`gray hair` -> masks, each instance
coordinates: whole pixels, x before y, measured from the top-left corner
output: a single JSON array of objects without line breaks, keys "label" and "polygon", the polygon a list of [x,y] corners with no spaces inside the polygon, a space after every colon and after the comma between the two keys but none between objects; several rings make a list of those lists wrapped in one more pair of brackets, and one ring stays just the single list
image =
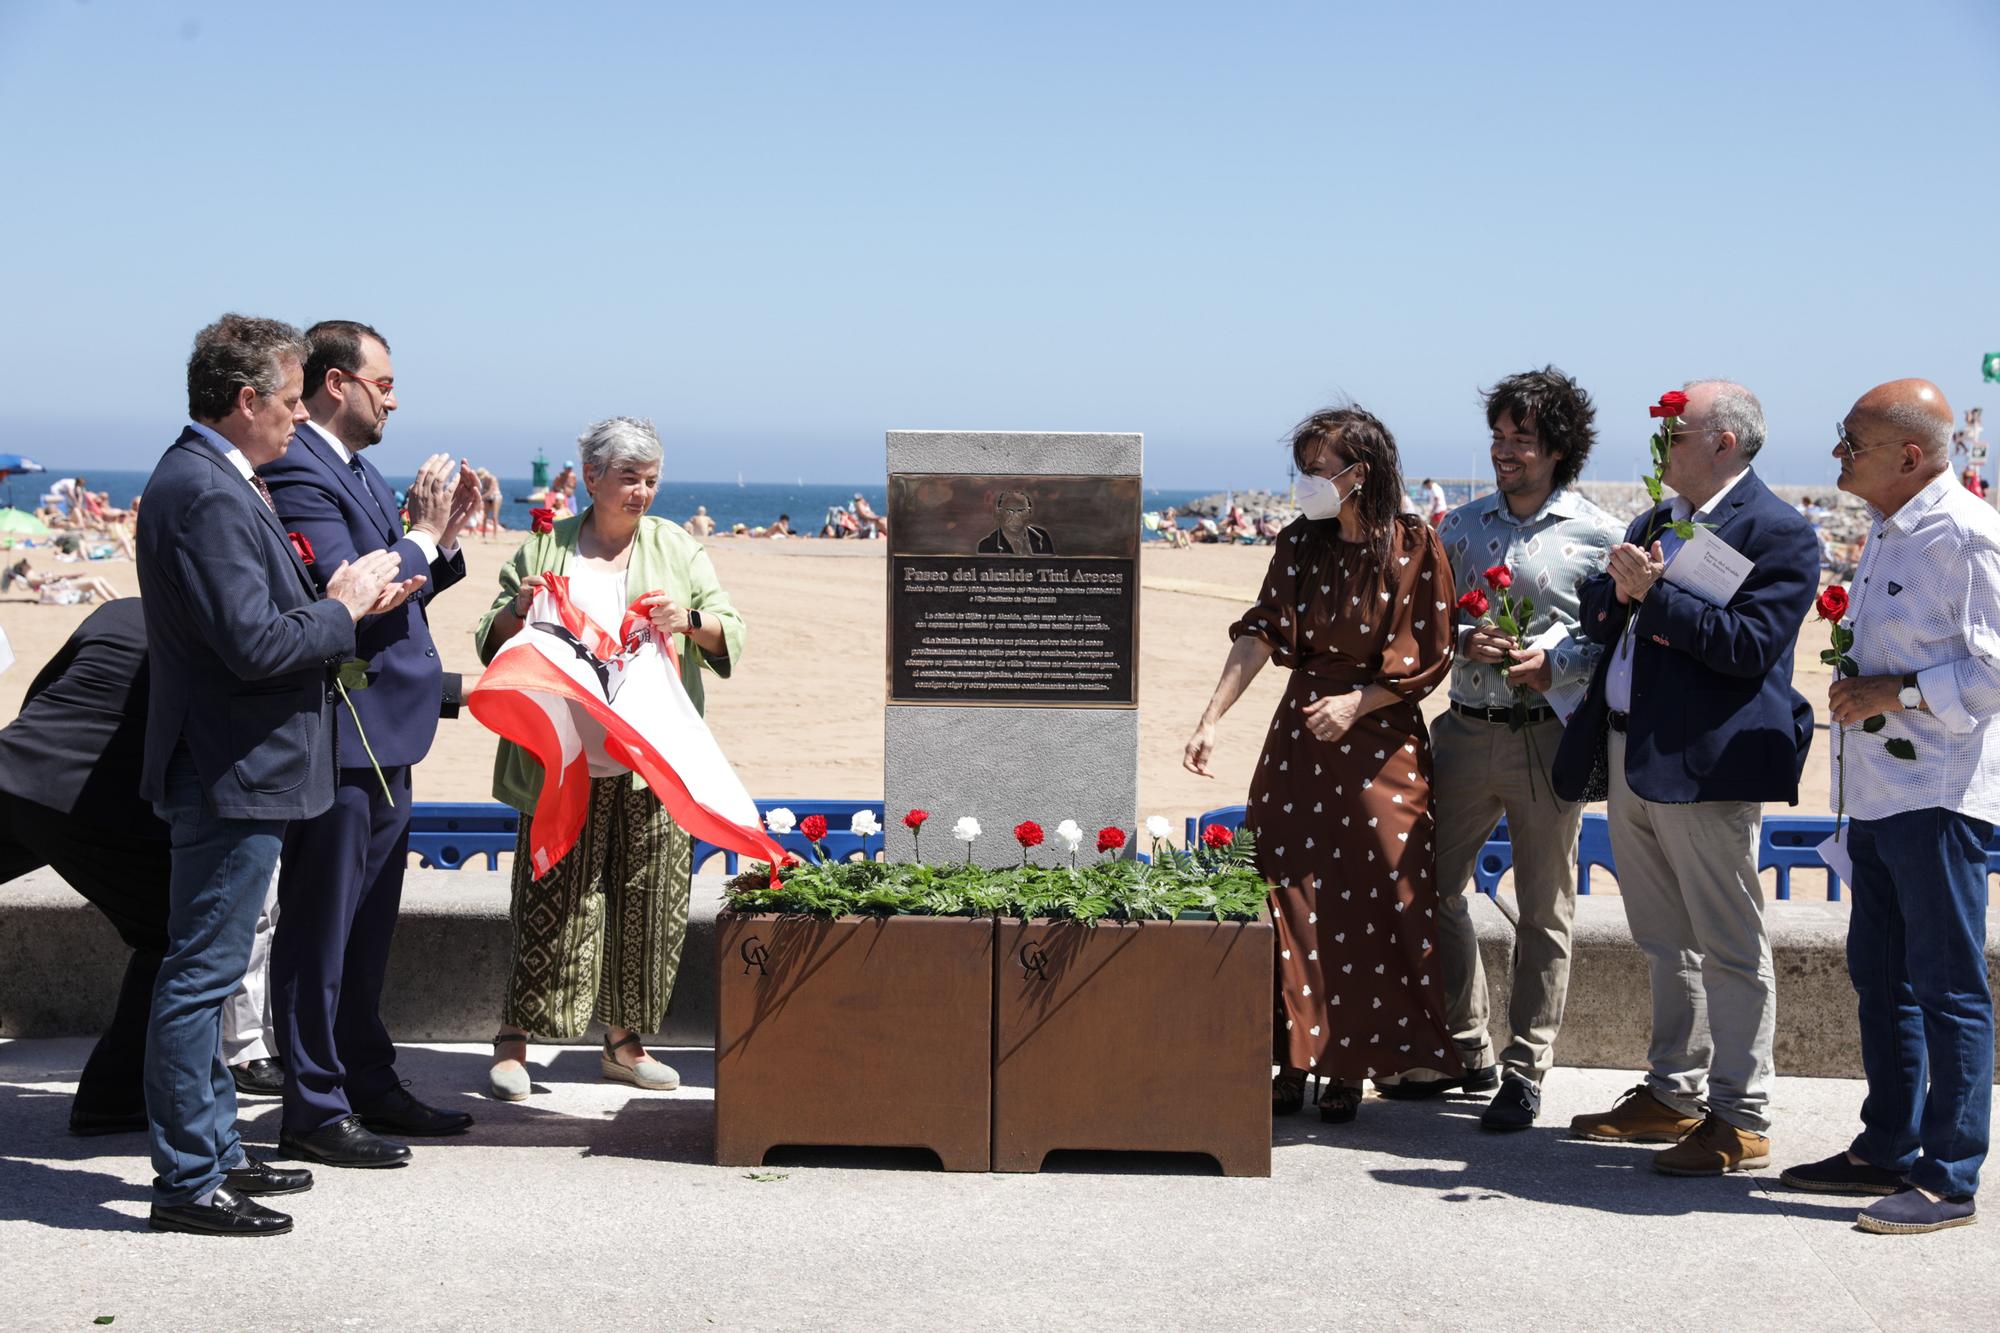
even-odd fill
[{"label": "gray hair", "polygon": [[1904,400],[1879,410],[1879,417],[1909,440],[1918,443],[1927,457],[1943,461],[1947,456],[1953,433],[1953,424],[1948,414],[1940,416],[1920,402]]},{"label": "gray hair", "polygon": [[1716,393],[1710,412],[1710,425],[1719,432],[1728,432],[1735,436],[1741,457],[1747,462],[1753,459],[1765,442],[1767,433],[1763,409],[1756,395],[1740,384],[1723,379],[1703,379],[1688,381],[1683,387],[1684,391],[1691,391],[1699,386],[1713,387]]},{"label": "gray hair", "polygon": [[620,416],[593,423],[577,439],[582,468],[593,478],[601,478],[608,469],[629,463],[656,464],[663,462],[664,450],[653,424],[649,420]]},{"label": "gray hair", "polygon": [[250,387],[262,398],[275,397],[283,388],[287,363],[302,365],[308,356],[307,344],[297,329],[283,322],[229,313],[197,333],[187,368],[189,417],[200,422],[218,422],[232,413],[240,388]]}]

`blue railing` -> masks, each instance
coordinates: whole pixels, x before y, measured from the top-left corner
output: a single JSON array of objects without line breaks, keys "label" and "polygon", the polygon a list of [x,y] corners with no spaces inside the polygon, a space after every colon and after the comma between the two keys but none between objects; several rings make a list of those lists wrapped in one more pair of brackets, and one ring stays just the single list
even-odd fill
[{"label": "blue railing", "polygon": [[[1833,834],[1836,821],[1829,817],[1774,816],[1762,820],[1757,869],[1776,869],[1777,898],[1789,901],[1793,869],[1821,870],[1826,876],[1828,901],[1840,901],[1842,886],[1837,876],[1818,856],[1815,848]],[[1578,846],[1578,893],[1589,894],[1591,870],[1596,867],[1617,876],[1606,815],[1587,812],[1583,817]],[[1506,824],[1503,818],[1476,856],[1472,877],[1479,891],[1496,898],[1500,879],[1512,868],[1512,849]],[[1191,842],[1205,825],[1216,823],[1235,830],[1243,823],[1248,807],[1237,805],[1211,810],[1187,822],[1187,836]],[[2000,873],[2000,831],[1988,848],[1989,872]]]},{"label": "blue railing", "polygon": [[[477,856],[486,856],[489,870],[497,870],[499,854],[514,852],[518,838],[520,815],[505,804],[493,803],[418,803],[413,807],[408,850],[420,856],[423,868],[458,870]],[[826,818],[828,830],[821,847],[834,860],[878,857],[884,850],[884,834],[879,832],[864,838],[850,831],[854,816],[864,811],[872,812],[878,825],[884,824],[884,802],[877,800],[826,800],[795,798],[756,801],[760,817],[779,807],[789,809],[798,821],[815,814]],[[717,855],[722,855],[725,874],[738,874],[740,855],[699,839],[692,850],[692,870],[697,873]],[[796,828],[790,833],[772,836],[780,846],[804,859],[813,857],[811,843]],[[941,827],[932,830],[932,850],[938,857],[949,851],[950,829]],[[1128,830],[1128,845],[1137,847],[1137,830]]]}]

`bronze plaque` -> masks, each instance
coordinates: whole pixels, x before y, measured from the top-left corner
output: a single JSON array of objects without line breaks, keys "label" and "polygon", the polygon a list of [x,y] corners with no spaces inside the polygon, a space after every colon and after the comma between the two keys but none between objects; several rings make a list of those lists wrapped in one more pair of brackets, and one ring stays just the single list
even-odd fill
[{"label": "bronze plaque", "polygon": [[892,474],[889,479],[889,702],[989,705],[1135,706],[1137,693],[1140,494],[1139,477]]}]

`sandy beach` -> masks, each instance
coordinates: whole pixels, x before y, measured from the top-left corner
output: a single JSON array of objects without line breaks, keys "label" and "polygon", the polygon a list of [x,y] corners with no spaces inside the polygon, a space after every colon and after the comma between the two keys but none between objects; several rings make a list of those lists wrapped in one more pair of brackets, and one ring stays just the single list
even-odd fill
[{"label": "sandy beach", "polygon": [[[811,797],[871,798],[882,794],[886,584],[886,543],[811,541],[776,542],[721,538],[708,542],[717,572],[749,626],[749,646],[735,676],[710,687],[708,720],[750,790],[760,798]],[[1140,815],[1163,814],[1173,820],[1243,800],[1268,716],[1281,693],[1281,672],[1267,668],[1220,727],[1213,781],[1185,772],[1180,751],[1213,686],[1228,648],[1227,627],[1249,603],[1271,548],[1198,546],[1187,550],[1147,547],[1142,560]],[[468,579],[433,602],[430,621],[448,669],[474,676],[480,670],[470,632],[497,589],[497,569],[514,548],[513,540],[467,543]],[[0,676],[0,719],[12,719],[31,679],[90,608],[42,606],[18,591],[0,600],[0,623],[18,660]],[[417,800],[488,800],[495,738],[467,714],[440,727],[435,746],[414,777]],[[1797,684],[1824,722],[1829,672],[1816,658],[1822,644],[1809,625],[1796,659]],[[1829,813],[1824,731],[1808,762],[1798,815]],[[112,560],[87,565],[122,591],[137,592],[137,576],[130,562]],[[81,568],[56,564],[47,552],[36,551],[34,565],[51,572]],[[1446,707],[1442,686],[1426,702],[1427,717]]]}]

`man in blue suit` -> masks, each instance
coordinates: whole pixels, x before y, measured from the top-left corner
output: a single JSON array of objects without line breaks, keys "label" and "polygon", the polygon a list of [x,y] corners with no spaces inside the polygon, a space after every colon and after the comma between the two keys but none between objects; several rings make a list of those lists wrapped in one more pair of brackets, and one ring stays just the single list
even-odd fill
[{"label": "man in blue suit", "polygon": [[331,808],[289,829],[280,873],[278,921],[272,960],[273,1012],[286,1067],[280,1145],[291,1156],[343,1167],[394,1167],[408,1161],[409,1148],[382,1136],[459,1134],[473,1123],[470,1114],[434,1109],[411,1095],[396,1077],[394,1045],[378,1014],[406,864],[412,768],[430,748],[443,702],[443,673],[424,610],[430,597],[465,577],[457,536],[481,511],[479,484],[471,469],[443,454],[426,460],[409,492],[406,534],[395,495],[364,452],[379,441],[397,401],[389,346],[374,328],[350,321],[325,321],[307,330],[305,421],[298,426],[287,453],[260,468],[293,544],[315,582],[362,554],[385,552],[398,562],[400,578],[427,577],[422,595],[357,627],[354,656],[366,663],[367,688],[352,691],[336,712],[341,759]]},{"label": "man in blue suit", "polygon": [[[1576,1117],[1571,1132],[1598,1140],[1673,1143],[1653,1161],[1664,1174],[1707,1176],[1766,1165],[1776,989],[1755,857],[1763,802],[1797,802],[1798,779],[1812,735],[1812,710],[1791,685],[1794,643],[1817,590],[1820,549],[1810,524],[1762,483],[1749,466],[1766,436],[1761,404],[1740,384],[1691,382],[1671,431],[1663,481],[1678,497],[1640,517],[1610,555],[1607,571],[1580,586],[1582,629],[1608,649],[1563,737],[1554,770],[1555,790],[1567,801],[1596,796],[1592,775],[1602,766],[1621,895],[1634,941],[1647,957],[1653,994],[1649,1075],[1609,1112]],[[1670,525],[1688,520],[1752,563],[1740,586],[1718,606],[1673,580],[1668,569],[1685,544]]]},{"label": "man in blue suit", "polygon": [[283,455],[295,423],[301,419],[303,341],[289,324],[228,314],[198,334],[188,368],[190,422],[152,470],[138,532],[139,574],[151,672],[140,791],[169,827],[171,850],[167,943],[154,988],[143,1071],[156,1193],[149,1224],[160,1230],[262,1236],[291,1230],[291,1219],[247,1197],[309,1189],[309,1172],[267,1167],[244,1153],[235,1129],[235,1088],[221,1049],[221,1007],[242,977],[287,822],[323,812],[334,794],[331,672],[354,651],[356,621],[399,605],[418,581],[397,581],[395,560],[385,554],[361,558],[334,572],[322,593],[298,559],[253,468]]}]

